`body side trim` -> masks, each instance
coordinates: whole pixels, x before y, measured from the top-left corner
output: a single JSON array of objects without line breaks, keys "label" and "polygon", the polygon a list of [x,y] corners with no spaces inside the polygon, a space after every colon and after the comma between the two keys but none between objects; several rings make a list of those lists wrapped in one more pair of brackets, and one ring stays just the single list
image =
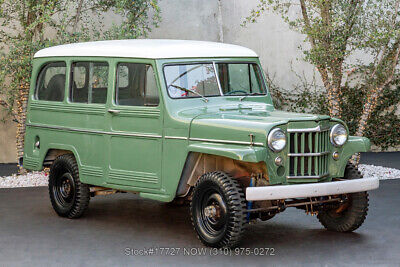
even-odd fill
[{"label": "body side trim", "polygon": [[264,146],[264,144],[259,142],[253,142],[255,143],[244,141],[236,141],[213,139],[194,138],[193,138],[189,138],[190,141],[198,141],[207,142],[218,143],[233,144],[248,145],[253,146],[251,145],[258,146]]},{"label": "body side trim", "polygon": [[[27,123],[27,126],[31,127],[40,128],[69,131],[86,133],[103,134],[111,135],[126,136],[142,137],[157,138],[162,138],[162,136],[160,135],[149,133],[132,133],[116,132],[112,132],[96,130],[79,129],[75,128],[55,126],[43,125],[37,124]],[[264,144],[259,142],[252,143],[250,142],[242,141],[210,139],[196,138],[189,138],[189,140],[194,141],[199,141],[217,143],[232,144],[249,145],[260,146],[264,146]],[[166,139],[172,139],[187,140],[187,137],[173,136],[165,136]]]},{"label": "body side trim", "polygon": [[66,127],[52,126],[35,124],[27,123],[27,126],[38,128],[43,128],[47,129],[60,130],[76,132],[88,133],[99,134],[115,135],[120,136],[128,136],[141,137],[158,138],[162,138],[162,136],[160,135],[149,133],[133,133],[115,132],[111,132],[95,130],[91,130],[72,128]]}]

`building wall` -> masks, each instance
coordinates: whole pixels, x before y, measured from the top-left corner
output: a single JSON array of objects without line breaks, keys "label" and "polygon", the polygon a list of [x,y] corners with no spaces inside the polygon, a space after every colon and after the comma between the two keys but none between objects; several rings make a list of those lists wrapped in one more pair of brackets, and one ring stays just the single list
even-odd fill
[{"label": "building wall", "polygon": [[159,27],[155,29],[149,34],[149,38],[174,39],[196,40],[219,41],[218,12],[218,0],[164,0],[159,2],[162,20]]},{"label": "building wall", "polygon": [[299,81],[296,76],[291,70],[291,68],[298,73],[305,73],[306,76],[311,78],[314,72],[313,66],[301,60],[302,54],[298,47],[303,44],[304,36],[298,33],[291,31],[278,15],[267,13],[263,14],[256,23],[253,23],[243,28],[241,24],[250,13],[251,9],[256,7],[260,0],[169,0],[160,2],[162,21],[159,28],[155,29],[149,34],[149,38],[187,39],[213,41],[222,41],[226,43],[238,44],[253,49],[260,57],[264,69],[274,77],[274,81],[284,88],[290,88]]}]

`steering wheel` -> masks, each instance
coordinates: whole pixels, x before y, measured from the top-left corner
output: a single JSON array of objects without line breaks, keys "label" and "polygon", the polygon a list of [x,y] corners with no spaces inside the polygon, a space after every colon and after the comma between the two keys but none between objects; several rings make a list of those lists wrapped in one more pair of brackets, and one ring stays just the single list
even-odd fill
[{"label": "steering wheel", "polygon": [[247,94],[248,92],[241,90],[233,90],[235,91],[231,91],[227,93],[224,94],[226,95],[230,95],[234,93],[242,93]]}]

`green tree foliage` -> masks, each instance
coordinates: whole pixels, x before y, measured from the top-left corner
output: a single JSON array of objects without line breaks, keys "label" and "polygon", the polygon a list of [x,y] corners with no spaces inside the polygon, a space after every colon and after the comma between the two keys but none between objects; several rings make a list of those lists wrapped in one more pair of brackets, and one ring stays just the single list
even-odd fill
[{"label": "green tree foliage", "polygon": [[[75,0],[71,1],[65,0],[0,0],[0,41],[1,45],[0,60],[0,105],[7,110],[9,115],[18,123],[17,142],[18,157],[22,156],[25,126],[26,96],[28,92],[31,69],[31,61],[35,52],[43,48],[55,45],[80,41],[114,39],[132,39],[144,36],[150,31],[152,27],[156,27],[160,21],[160,12],[157,0]],[[114,14],[117,19],[112,25],[105,25],[105,14]]]},{"label": "green tree foliage", "polygon": [[[253,23],[267,10],[280,14],[285,22],[294,30],[305,35],[305,43],[301,48],[304,53],[304,60],[316,66],[326,94],[326,104],[331,116],[340,117],[348,121],[349,114],[346,107],[352,93],[355,103],[349,103],[358,107],[356,118],[351,119],[356,121],[353,132],[357,135],[361,136],[369,132],[368,124],[374,120],[373,116],[377,112],[381,112],[380,107],[388,108],[389,103],[384,100],[387,93],[394,94],[398,91],[392,89],[399,79],[400,29],[400,14],[399,10],[400,0],[260,0],[258,7],[254,9],[243,24]],[[300,103],[305,100],[300,98]],[[387,104],[382,106],[382,101]],[[399,128],[398,124],[393,127]],[[392,103],[394,106],[398,103]]]}]

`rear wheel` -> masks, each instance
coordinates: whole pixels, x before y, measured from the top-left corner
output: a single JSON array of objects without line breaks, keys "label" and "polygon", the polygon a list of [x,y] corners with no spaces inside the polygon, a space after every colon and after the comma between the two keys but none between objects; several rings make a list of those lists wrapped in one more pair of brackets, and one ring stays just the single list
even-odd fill
[{"label": "rear wheel", "polygon": [[88,206],[90,198],[90,192],[89,185],[80,183],[78,166],[74,157],[72,154],[65,154],[56,158],[50,169],[49,182],[49,194],[52,205],[57,214],[62,217],[77,218],[83,215]]},{"label": "rear wheel", "polygon": [[244,194],[237,181],[225,173],[221,172],[211,172],[205,174],[198,180],[194,189],[193,196],[191,203],[191,215],[193,225],[201,242],[207,246],[216,247],[233,247],[238,245],[244,232],[245,222],[245,207],[246,209]]},{"label": "rear wheel", "polygon": [[[339,232],[351,232],[355,230],[361,226],[366,218],[368,209],[369,201],[367,192],[359,192],[357,193],[346,194],[346,200],[340,205],[324,209],[318,213],[318,218],[320,222],[326,229]],[[346,167],[345,172],[344,179],[359,179],[363,177],[356,167],[349,163]]]}]

